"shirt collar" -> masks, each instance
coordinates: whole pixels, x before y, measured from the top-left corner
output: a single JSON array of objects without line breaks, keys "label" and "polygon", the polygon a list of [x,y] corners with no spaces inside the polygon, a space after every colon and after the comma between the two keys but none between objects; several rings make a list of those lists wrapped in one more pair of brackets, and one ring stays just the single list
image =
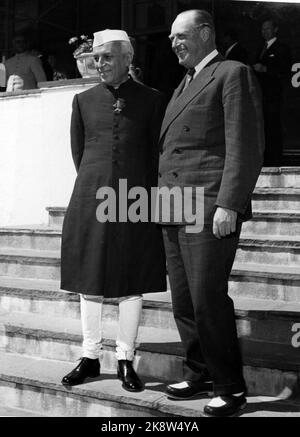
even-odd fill
[{"label": "shirt collar", "polygon": [[277,39],[277,37],[275,37],[273,38],[268,41],[267,42],[267,48],[269,48]]},{"label": "shirt collar", "polygon": [[203,68],[215,57],[219,54],[218,53],[217,49],[215,49],[210,53],[207,56],[201,60],[199,64],[195,66],[195,71],[194,78],[198,75]]}]

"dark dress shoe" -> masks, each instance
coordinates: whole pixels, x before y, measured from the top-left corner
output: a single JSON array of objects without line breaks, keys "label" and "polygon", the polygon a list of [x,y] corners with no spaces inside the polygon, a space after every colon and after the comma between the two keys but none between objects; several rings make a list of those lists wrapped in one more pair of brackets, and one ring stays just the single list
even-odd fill
[{"label": "dark dress shoe", "polygon": [[222,417],[231,416],[238,412],[246,407],[247,403],[246,397],[243,395],[239,396],[227,395],[225,396],[220,396],[221,398],[225,403],[225,405],[219,407],[215,407],[211,406],[208,405],[204,407],[204,413],[207,415],[217,417]]},{"label": "dark dress shoe", "polygon": [[83,383],[86,378],[97,378],[100,374],[100,365],[98,359],[90,359],[83,357],[77,367],[74,369],[62,379],[62,384],[68,386],[74,386]]},{"label": "dark dress shoe", "polygon": [[188,386],[184,388],[176,388],[171,385],[167,385],[165,392],[169,398],[174,399],[190,399],[197,396],[197,395],[206,394],[212,394],[213,392],[213,386],[212,382],[197,382],[187,381]]},{"label": "dark dress shoe", "polygon": [[139,378],[132,366],[132,361],[124,360],[118,360],[118,377],[122,382],[122,387],[126,390],[132,392],[139,392],[143,390],[144,386],[142,382]]}]

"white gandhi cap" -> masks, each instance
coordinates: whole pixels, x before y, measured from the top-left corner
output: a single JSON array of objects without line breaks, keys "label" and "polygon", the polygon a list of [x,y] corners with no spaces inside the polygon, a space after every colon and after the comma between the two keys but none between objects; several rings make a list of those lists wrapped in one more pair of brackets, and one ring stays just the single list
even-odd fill
[{"label": "white gandhi cap", "polygon": [[115,30],[107,29],[105,30],[94,33],[94,35],[93,48],[97,47],[109,42],[118,41],[125,41],[131,44],[128,34],[124,31],[122,30]]}]

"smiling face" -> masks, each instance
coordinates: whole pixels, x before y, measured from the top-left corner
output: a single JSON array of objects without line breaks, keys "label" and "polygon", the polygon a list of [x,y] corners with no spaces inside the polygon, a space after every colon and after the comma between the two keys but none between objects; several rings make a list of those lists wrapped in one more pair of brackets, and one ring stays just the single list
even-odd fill
[{"label": "smiling face", "polygon": [[211,35],[210,27],[205,23],[197,24],[195,20],[195,15],[191,13],[189,14],[185,13],[179,15],[173,23],[169,38],[172,44],[172,49],[177,56],[180,64],[186,68],[193,68],[207,55],[211,47],[208,43]]},{"label": "smiling face", "polygon": [[94,57],[97,69],[100,75],[101,80],[107,85],[114,86],[118,86],[128,78],[128,72],[131,61],[131,57],[129,53],[125,53],[122,51],[122,47],[121,43],[117,42],[109,42],[94,48]]}]

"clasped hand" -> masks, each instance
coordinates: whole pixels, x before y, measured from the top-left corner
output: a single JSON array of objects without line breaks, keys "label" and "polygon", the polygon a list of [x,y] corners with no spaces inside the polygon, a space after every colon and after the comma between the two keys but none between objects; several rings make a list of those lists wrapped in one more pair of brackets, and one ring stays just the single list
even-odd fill
[{"label": "clasped hand", "polygon": [[226,208],[218,207],[215,213],[213,221],[213,233],[216,238],[220,239],[236,231],[237,219],[237,212]]}]

